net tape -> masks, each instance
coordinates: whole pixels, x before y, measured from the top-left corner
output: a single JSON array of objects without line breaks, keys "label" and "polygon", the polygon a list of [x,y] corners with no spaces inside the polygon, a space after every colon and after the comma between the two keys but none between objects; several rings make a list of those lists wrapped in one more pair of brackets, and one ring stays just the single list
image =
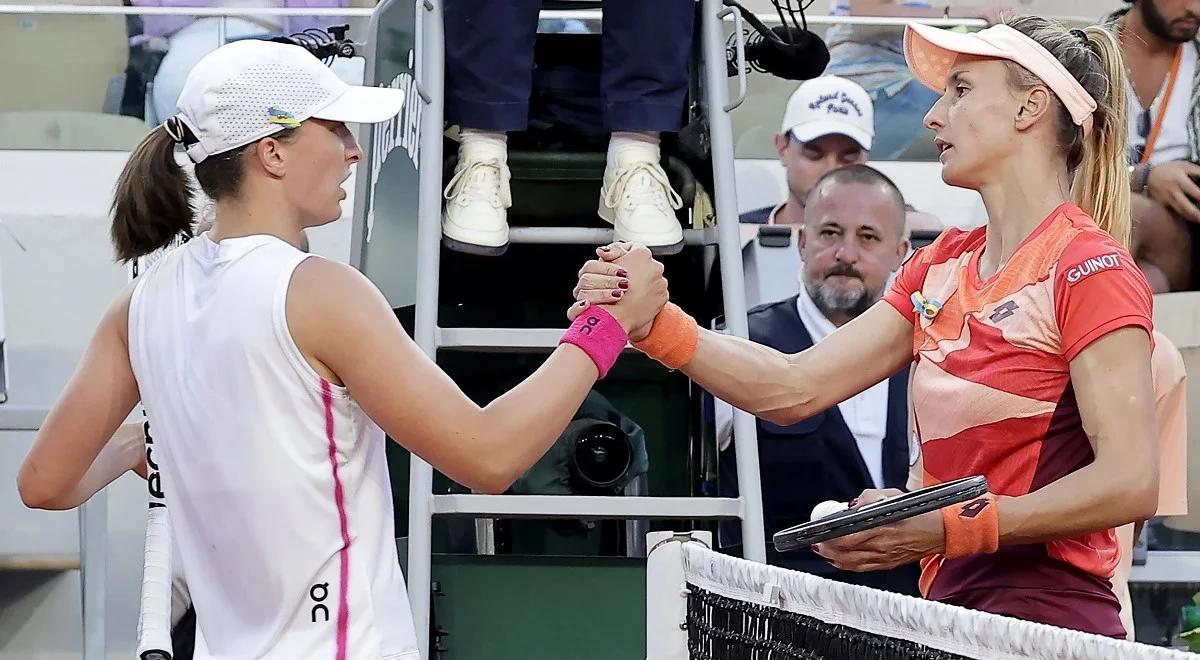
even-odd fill
[{"label": "net tape", "polygon": [[688,636],[693,660],[752,658],[900,658],[1018,660],[1053,658],[1057,660],[1187,660],[1197,656],[1161,647],[1154,647],[946,605],[940,603],[848,584],[716,553],[697,543],[683,543],[682,550],[684,576],[689,589]]}]

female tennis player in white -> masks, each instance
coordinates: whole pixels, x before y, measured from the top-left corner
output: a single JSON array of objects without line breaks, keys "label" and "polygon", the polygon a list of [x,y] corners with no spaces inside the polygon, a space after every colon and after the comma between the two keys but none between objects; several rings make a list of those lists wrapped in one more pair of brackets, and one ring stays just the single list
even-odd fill
[{"label": "female tennis player in white", "polygon": [[297,249],[303,228],[331,223],[341,215],[342,183],[362,154],[343,122],[379,122],[396,115],[403,100],[396,89],[348,87],[302,47],[246,40],[218,48],[193,69],[179,101],[180,112],[148,135],[133,153],[116,186],[112,235],[122,261],[152,252],[191,230],[191,189],[173,154],[177,143],[186,148],[202,190],[216,202],[216,226],[164,256],[120,294],[106,312],[75,374],[45,421],[18,475],[19,491],[28,506],[53,508],[71,504],[100,450],[141,400],[155,432],[155,456],[169,494],[172,531],[198,617],[196,658],[326,658],[363,660],[418,658],[414,630],[395,547],[391,490],[385,461],[383,431],[459,483],[479,491],[502,492],[549,448],[630,339],[626,329],[645,327],[666,300],[666,281],[644,247],[623,261],[619,279],[636,291],[602,313],[593,308],[565,333],[561,344],[534,375],[483,409],[476,405],[411,341],[380,292],[363,275],[343,264],[311,257]]}]

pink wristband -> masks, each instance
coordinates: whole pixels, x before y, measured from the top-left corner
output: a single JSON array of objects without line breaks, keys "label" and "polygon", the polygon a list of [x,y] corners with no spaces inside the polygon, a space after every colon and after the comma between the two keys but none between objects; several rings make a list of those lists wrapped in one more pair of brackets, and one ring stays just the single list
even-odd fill
[{"label": "pink wristband", "polygon": [[628,335],[619,322],[600,306],[591,306],[578,316],[559,342],[570,343],[580,348],[593,360],[599,372],[599,378],[603,379],[615,363],[628,342]]}]

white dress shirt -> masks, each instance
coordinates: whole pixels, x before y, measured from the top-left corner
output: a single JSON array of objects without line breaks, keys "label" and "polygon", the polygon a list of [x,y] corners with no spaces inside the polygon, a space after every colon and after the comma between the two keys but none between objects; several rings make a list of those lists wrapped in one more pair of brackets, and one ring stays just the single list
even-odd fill
[{"label": "white dress shirt", "polygon": [[[883,488],[882,442],[886,433],[889,381],[885,380],[838,404],[838,408],[849,430],[856,440],[857,445],[875,487]],[[837,328],[818,308],[809,295],[805,287],[801,286],[797,301],[797,311],[802,322],[816,345]],[[725,451],[732,439],[733,406],[717,398],[715,402],[715,417],[719,448]]]},{"label": "white dress shirt", "polygon": [[[1191,102],[1195,90],[1192,89],[1197,65],[1197,52],[1190,42],[1181,45],[1182,51],[1180,67],[1166,110],[1161,132],[1156,141],[1150,160],[1155,165],[1176,160],[1186,160],[1190,154],[1187,131],[1187,122],[1191,109]],[[1128,104],[1128,134],[1131,147],[1145,144],[1146,138],[1140,136],[1137,128],[1144,110],[1131,82],[1127,78],[1126,89]],[[1150,106],[1151,123],[1158,118],[1165,90],[1161,88]]]}]

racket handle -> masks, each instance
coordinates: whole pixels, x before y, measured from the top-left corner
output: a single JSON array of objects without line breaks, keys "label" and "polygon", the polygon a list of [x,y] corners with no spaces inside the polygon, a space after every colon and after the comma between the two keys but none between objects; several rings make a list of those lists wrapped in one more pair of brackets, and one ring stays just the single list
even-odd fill
[{"label": "racket handle", "polygon": [[171,543],[168,508],[156,507],[149,510],[147,521],[144,571],[138,629],[138,650],[143,660],[149,660],[148,653],[160,654],[159,660],[170,660],[173,653],[171,634],[171,591],[172,587],[171,558]]}]

